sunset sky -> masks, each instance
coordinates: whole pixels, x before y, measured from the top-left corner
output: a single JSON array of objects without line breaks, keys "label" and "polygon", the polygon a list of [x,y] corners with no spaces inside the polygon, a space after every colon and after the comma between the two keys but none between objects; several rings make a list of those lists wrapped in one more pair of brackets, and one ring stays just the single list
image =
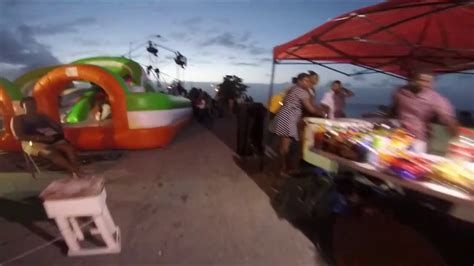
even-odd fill
[{"label": "sunset sky", "polygon": [[[12,79],[30,69],[40,66],[69,62],[82,58],[96,56],[128,56],[129,46],[138,47],[150,39],[158,43],[179,51],[188,58],[188,67],[178,76],[185,81],[219,82],[225,74],[234,74],[243,78],[245,82],[269,84],[270,79],[272,48],[295,38],[337,16],[355,9],[374,4],[381,1],[337,0],[290,1],[252,0],[230,0],[210,1],[206,0],[146,1],[133,1],[91,0],[81,1],[75,0],[55,1],[49,0],[9,1],[2,0],[0,4],[0,75]],[[374,75],[351,78],[314,66],[278,66],[276,74],[276,83],[288,82],[296,73],[312,69],[321,74],[323,86],[335,79],[339,79],[351,86],[369,89],[389,89],[400,82],[383,75]],[[438,84],[443,90],[454,95],[450,98],[458,105],[470,105],[463,95],[474,99],[473,77],[452,75],[439,79]],[[172,53],[160,49],[158,59],[152,58],[143,47],[132,53],[132,58],[145,65],[153,64],[170,76],[162,75],[168,81],[178,77]],[[163,38],[152,38],[158,34]]]}]

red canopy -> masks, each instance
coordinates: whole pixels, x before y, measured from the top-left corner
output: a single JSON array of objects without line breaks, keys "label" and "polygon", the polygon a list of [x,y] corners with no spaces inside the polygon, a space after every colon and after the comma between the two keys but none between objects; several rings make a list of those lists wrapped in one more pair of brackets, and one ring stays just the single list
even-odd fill
[{"label": "red canopy", "polygon": [[298,38],[274,48],[274,59],[277,63],[286,60],[305,60],[322,63],[328,62],[347,63],[372,68],[405,76],[410,69],[421,68],[441,73],[456,72],[474,68],[474,1],[422,0],[392,0],[351,12],[330,21]]}]

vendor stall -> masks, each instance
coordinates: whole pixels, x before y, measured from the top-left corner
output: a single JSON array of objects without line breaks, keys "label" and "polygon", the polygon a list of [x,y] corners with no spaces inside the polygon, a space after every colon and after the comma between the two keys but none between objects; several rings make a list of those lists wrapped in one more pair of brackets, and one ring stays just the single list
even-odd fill
[{"label": "vendor stall", "polygon": [[[474,8],[472,1],[437,0],[391,0],[349,12],[335,18],[292,40],[274,47],[271,81],[268,100],[269,109],[280,104],[281,96],[273,95],[273,84],[276,66],[284,64],[313,64],[346,76],[353,76],[379,73],[406,80],[410,73],[420,70],[436,74],[454,73],[473,74],[474,42],[472,35]],[[303,157],[306,162],[323,170],[336,180],[346,179],[346,171],[352,172],[348,175],[349,181],[365,182],[376,191],[389,192],[377,194],[391,201],[392,191],[396,193],[393,201],[404,202],[408,204],[391,206],[419,206],[421,210],[438,214],[450,222],[439,222],[429,233],[431,242],[434,236],[446,229],[447,235],[456,235],[449,241],[441,237],[437,242],[465,246],[472,242],[472,237],[467,241],[459,243],[459,236],[468,235],[467,231],[447,230],[449,226],[461,221],[450,216],[467,220],[470,229],[474,221],[474,133],[467,129],[463,129],[459,138],[450,141],[445,155],[445,145],[436,145],[435,155],[421,152],[426,144],[415,140],[411,133],[398,127],[396,121],[330,120],[307,118],[303,143]],[[467,248],[449,257],[457,266],[472,262],[472,249]],[[423,215],[411,215],[413,220],[430,219]],[[329,226],[318,231],[331,231]],[[441,214],[447,211],[451,216]],[[423,229],[429,224],[422,224]]]},{"label": "vendor stall", "polygon": [[[393,0],[349,12],[331,20],[308,32],[273,49],[272,84],[276,64],[314,64],[347,76],[381,73],[400,78],[405,79],[412,70],[421,69],[438,74],[451,73],[474,74],[466,71],[473,69],[474,51],[474,39],[470,37],[474,23],[474,7],[471,1],[433,0],[415,1]],[[473,133],[465,128],[460,138],[452,141],[448,158],[420,153],[419,143],[407,132],[396,127],[385,127],[368,122],[351,120],[340,121],[308,119],[303,154],[305,161],[331,172],[337,172],[342,167],[351,168],[356,172],[382,179],[396,185],[401,193],[405,189],[413,190],[439,198],[473,210],[474,174],[472,158]],[[365,69],[354,73],[346,73],[347,68],[337,68],[345,63]],[[272,85],[269,93],[269,107],[273,89]],[[474,221],[474,217],[462,217]]]},{"label": "vendor stall", "polygon": [[413,151],[416,143],[413,137],[405,130],[382,123],[376,124],[361,120],[328,120],[312,118],[306,118],[306,124],[304,146],[304,158],[307,162],[331,172],[336,173],[342,168],[349,169],[366,176],[374,177],[381,180],[403,193],[403,189],[407,189],[428,195],[452,203],[455,207],[451,210],[451,214],[459,218],[474,222],[474,130],[462,129],[459,137],[451,141],[447,157],[433,155]]}]

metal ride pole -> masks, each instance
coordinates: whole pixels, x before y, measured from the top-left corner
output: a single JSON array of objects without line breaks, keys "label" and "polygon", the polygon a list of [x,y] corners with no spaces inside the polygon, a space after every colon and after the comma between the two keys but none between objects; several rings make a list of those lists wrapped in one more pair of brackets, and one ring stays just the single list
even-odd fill
[{"label": "metal ride pole", "polygon": [[263,148],[263,154],[261,155],[260,162],[260,171],[263,171],[264,165],[264,156],[266,155],[268,135],[269,134],[268,127],[270,119],[271,112],[270,111],[271,97],[272,99],[274,88],[274,78],[275,74],[276,60],[273,60],[272,65],[271,79],[268,93],[267,104],[266,108],[267,112],[265,116],[263,128],[262,144]]},{"label": "metal ride pole", "polygon": [[156,46],[168,51],[173,53],[175,54],[179,51],[176,51],[172,49],[157,43],[154,43],[155,46],[156,44]]},{"label": "metal ride pole", "polygon": [[180,81],[180,74],[179,65],[176,65],[176,76],[178,81]]}]

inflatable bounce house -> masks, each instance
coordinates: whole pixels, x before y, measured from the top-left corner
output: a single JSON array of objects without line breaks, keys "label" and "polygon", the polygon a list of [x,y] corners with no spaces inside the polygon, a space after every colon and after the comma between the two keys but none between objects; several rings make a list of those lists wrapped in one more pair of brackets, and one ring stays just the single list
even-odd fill
[{"label": "inflatable bounce house", "polygon": [[19,103],[22,97],[22,95],[18,89],[9,81],[0,77],[0,112],[3,117],[3,130],[0,131],[0,150],[9,151],[13,151],[20,150],[20,144],[14,137],[10,126],[12,118],[19,112],[20,112]]},{"label": "inflatable bounce house", "polygon": [[[24,96],[31,95],[36,99],[38,111],[48,115],[59,122],[62,120],[66,138],[79,149],[88,150],[115,149],[140,149],[162,147],[167,146],[182,127],[191,120],[192,114],[191,102],[183,97],[174,96],[155,91],[153,84],[149,81],[140,65],[134,61],[123,57],[95,57],[76,61],[70,64],[40,68],[29,72],[16,79],[13,84],[3,79],[0,80],[0,91],[4,124],[4,128],[0,150],[20,150],[19,144],[12,138],[9,121],[14,114],[18,112],[18,102],[15,107],[14,102],[20,100]],[[111,118],[104,121],[87,121],[99,90],[106,95],[111,111]],[[79,91],[69,110],[65,112],[61,107],[59,99],[64,90]],[[94,85],[89,88],[74,88],[76,82]]]}]

